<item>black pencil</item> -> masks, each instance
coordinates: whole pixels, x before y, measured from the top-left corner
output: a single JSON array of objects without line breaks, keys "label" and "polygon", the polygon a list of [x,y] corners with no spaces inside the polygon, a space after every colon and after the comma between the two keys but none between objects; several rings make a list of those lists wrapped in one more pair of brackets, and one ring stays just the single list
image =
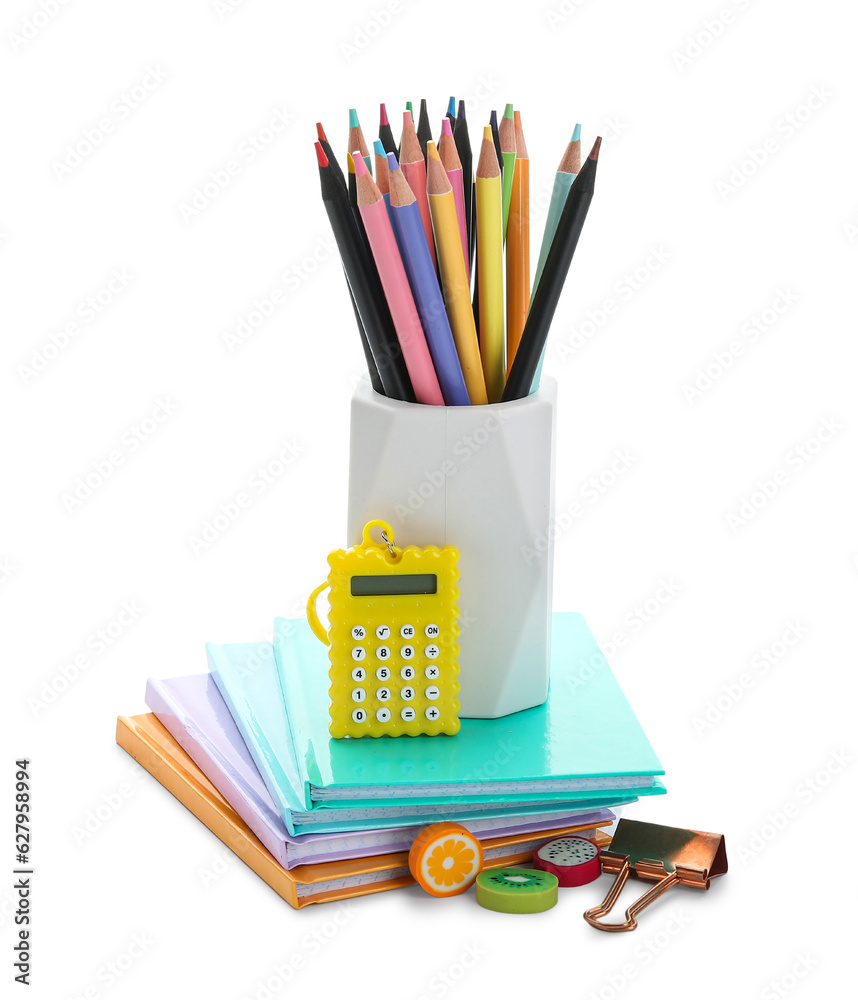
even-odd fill
[{"label": "black pencil", "polygon": [[380,117],[379,132],[378,136],[381,141],[386,153],[392,153],[397,154],[397,147],[384,103],[380,103]]},{"label": "black pencil", "polygon": [[503,178],[504,165],[500,140],[499,129],[497,119],[497,112],[493,109],[490,114],[490,124],[492,131],[493,142],[501,171],[501,177]]},{"label": "black pencil", "polygon": [[374,265],[370,267],[372,257],[367,255],[364,238],[358,228],[342,178],[337,176],[336,168],[332,168],[321,142],[315,143],[323,202],[339,249],[348,283],[360,321],[359,328],[365,337],[385,396],[413,402],[415,398],[391,317]]},{"label": "black pencil", "polygon": [[473,160],[466,117],[465,101],[460,99],[456,119],[453,129],[454,139],[462,166],[465,210],[470,258],[471,270],[473,274],[473,262],[476,230],[474,211],[475,199],[474,195]]},{"label": "black pencil", "polygon": [[599,136],[569,192],[546,261],[542,276],[532,301],[522,336],[509,375],[502,398],[504,402],[524,397],[530,393],[560,296],[592,199],[601,138]]},{"label": "black pencil", "polygon": [[426,99],[421,99],[419,117],[417,127],[417,135],[423,154],[425,160],[427,156],[427,143],[433,139],[431,125],[429,118]]}]

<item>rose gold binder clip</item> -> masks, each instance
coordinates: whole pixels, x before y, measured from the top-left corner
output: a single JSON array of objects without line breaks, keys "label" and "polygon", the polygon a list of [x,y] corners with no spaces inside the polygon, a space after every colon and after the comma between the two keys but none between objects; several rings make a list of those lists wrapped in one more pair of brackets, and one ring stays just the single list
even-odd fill
[{"label": "rose gold binder clip", "polygon": [[[632,931],[637,926],[636,915],[672,886],[683,885],[709,890],[710,879],[728,872],[724,835],[670,827],[621,819],[609,848],[601,852],[602,872],[617,876],[602,904],[585,912],[583,917],[592,927],[609,932]],[[599,919],[610,912],[630,875],[657,883],[628,907],[624,923],[606,924]]]}]

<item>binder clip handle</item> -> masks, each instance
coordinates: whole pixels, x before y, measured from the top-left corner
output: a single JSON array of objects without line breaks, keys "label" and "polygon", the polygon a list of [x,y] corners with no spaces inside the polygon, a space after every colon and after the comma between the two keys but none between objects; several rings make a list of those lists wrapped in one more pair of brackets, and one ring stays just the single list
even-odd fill
[{"label": "binder clip handle", "polygon": [[680,882],[680,874],[675,871],[668,873],[656,882],[651,888],[632,903],[626,911],[624,923],[607,924],[598,919],[607,915],[613,907],[632,870],[629,859],[625,857],[615,880],[602,904],[585,912],[584,919],[592,926],[605,932],[622,932],[634,930],[637,926],[636,915],[672,886]]}]

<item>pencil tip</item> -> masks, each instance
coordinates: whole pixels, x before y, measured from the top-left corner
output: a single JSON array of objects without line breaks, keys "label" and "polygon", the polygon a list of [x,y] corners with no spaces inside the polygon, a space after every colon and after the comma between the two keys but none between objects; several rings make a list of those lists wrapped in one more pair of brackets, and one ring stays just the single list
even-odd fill
[{"label": "pencil tip", "polygon": [[581,128],[581,124],[576,124],[574,128],[571,140],[569,140],[573,142],[580,141]]},{"label": "pencil tip", "polygon": [[428,115],[427,103],[426,99],[421,99],[420,106],[420,113],[422,114],[426,113]]},{"label": "pencil tip", "polygon": [[413,115],[413,105],[411,101],[407,101],[406,104],[406,109],[408,113]]},{"label": "pencil tip", "polygon": [[456,102],[455,97],[451,95],[449,99],[448,105],[447,114],[455,117],[456,113]]},{"label": "pencil tip", "polygon": [[390,171],[395,171],[400,169],[396,156],[392,151],[386,155],[388,166]]},{"label": "pencil tip", "polygon": [[483,139],[493,143],[493,138],[491,126],[484,126],[483,133]]},{"label": "pencil tip", "polygon": [[386,152],[383,145],[382,141],[379,139],[374,141],[373,146],[375,153],[380,156],[386,157]]},{"label": "pencil tip", "polygon": [[359,121],[356,109],[349,109],[349,128],[359,127]]},{"label": "pencil tip", "polygon": [[389,121],[387,113],[385,104],[381,102],[380,107],[380,127],[384,126],[389,125]]},{"label": "pencil tip", "polygon": [[452,124],[449,118],[445,117],[442,122],[441,128],[442,134],[452,136]]},{"label": "pencil tip", "polygon": [[497,120],[497,113],[495,109],[490,112],[490,124],[493,131],[497,130],[498,125]]},{"label": "pencil tip", "polygon": [[368,170],[363,156],[359,150],[355,150],[350,154],[353,162],[355,175],[359,178],[368,173]]},{"label": "pencil tip", "polygon": [[403,128],[407,129],[413,125],[413,118],[410,110],[406,110],[403,114]]},{"label": "pencil tip", "polygon": [[509,119],[513,118],[513,103],[507,103],[505,109],[503,117]]},{"label": "pencil tip", "polygon": [[517,129],[521,129],[521,118],[519,110],[514,110],[514,123]]},{"label": "pencil tip", "polygon": [[590,152],[589,157],[590,160],[596,161],[598,160],[600,148],[602,140],[602,136],[598,136]]},{"label": "pencil tip", "polygon": [[427,143],[427,158],[441,159],[434,141],[430,140]]},{"label": "pencil tip", "polygon": [[466,114],[465,103],[464,99],[459,99],[458,106],[457,119],[464,121],[466,118]]},{"label": "pencil tip", "polygon": [[347,154],[347,169],[350,174],[355,174],[355,165],[354,160],[351,153],[349,151]]},{"label": "pencil tip", "polygon": [[329,167],[329,161],[322,147],[320,142],[316,141],[314,145],[317,157],[319,167]]}]

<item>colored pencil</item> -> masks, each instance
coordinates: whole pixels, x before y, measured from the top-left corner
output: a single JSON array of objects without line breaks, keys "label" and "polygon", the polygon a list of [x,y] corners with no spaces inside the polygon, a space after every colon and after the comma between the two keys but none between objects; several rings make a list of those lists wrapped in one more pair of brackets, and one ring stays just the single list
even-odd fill
[{"label": "colored pencil", "polygon": [[530,299],[529,160],[519,113],[516,109],[514,113],[516,154],[506,242],[507,344],[507,373],[511,367],[520,341],[526,318]]},{"label": "colored pencil", "polygon": [[503,401],[521,398],[531,392],[535,373],[563,287],[592,199],[601,138],[598,137],[566,200],[546,262],[542,278],[536,291],[503,396]]},{"label": "colored pencil", "polygon": [[471,403],[485,405],[488,401],[470,297],[470,289],[466,269],[466,260],[462,245],[453,189],[434,144],[427,146],[427,188],[445,301],[460,363]]},{"label": "colored pencil", "polygon": [[431,122],[429,118],[426,99],[421,99],[417,128],[417,136],[425,161],[426,155],[427,143],[432,140]]},{"label": "colored pencil", "polygon": [[408,183],[416,197],[428,245],[433,262],[433,266],[437,266],[431,220],[426,192],[426,165],[410,112],[405,112],[403,118],[403,130],[399,163]]},{"label": "colored pencil", "polygon": [[353,152],[359,149],[365,161],[368,170],[372,173],[372,159],[359,122],[357,113],[355,109],[350,109],[349,114],[349,119],[348,152]]},{"label": "colored pencil", "polygon": [[379,137],[384,147],[385,153],[396,152],[397,148],[386,110],[385,103],[380,103],[380,112]]},{"label": "colored pencil", "polygon": [[[435,268],[428,249],[416,199],[393,155],[389,153],[388,162],[390,189],[390,211],[393,227],[444,399],[446,405],[469,405],[470,401]],[[434,143],[429,139],[430,148],[434,149]]]},{"label": "colored pencil", "polygon": [[390,202],[389,173],[387,154],[380,139],[375,141],[373,145],[375,162],[375,180],[389,208]]},{"label": "colored pencil", "polygon": [[444,401],[427,343],[383,198],[356,149],[352,154],[355,166],[358,205],[375,261],[417,401],[424,404],[443,405]]},{"label": "colored pencil", "polygon": [[473,173],[473,157],[466,117],[465,102],[460,99],[456,120],[453,131],[454,137],[462,166],[465,204],[468,229],[469,249],[469,268],[473,268],[473,258],[475,246],[475,205]]},{"label": "colored pencil", "polygon": [[477,248],[480,348],[489,402],[498,402],[503,394],[505,377],[503,274],[502,192],[500,172],[493,144],[490,126],[485,126],[476,175]]},{"label": "colored pencil", "polygon": [[500,140],[497,117],[497,112],[493,109],[490,114],[490,124],[492,131],[493,142],[495,147],[496,153],[501,171],[501,177],[503,177],[503,172],[504,164],[501,147]]},{"label": "colored pencil", "polygon": [[[531,304],[543,272],[546,261],[568,193],[580,169],[580,124],[576,124],[570,141],[567,146],[556,172],[549,205],[542,242],[531,294]],[[534,377],[531,393],[539,386],[545,353],[544,347]]]},{"label": "colored pencil", "polygon": [[470,267],[466,209],[464,198],[464,186],[462,166],[452,133],[452,127],[449,119],[445,118],[442,124],[442,131],[438,148],[439,155],[453,190],[468,279],[470,283]]},{"label": "colored pencil", "polygon": [[[341,256],[348,284],[360,322],[359,329],[368,346],[383,393],[390,397],[414,402],[414,395],[390,313],[377,275],[366,252],[363,240],[350,207],[343,178],[331,164],[321,143],[315,143],[323,201]],[[370,366],[370,376],[372,380],[373,370]]]},{"label": "colored pencil", "polygon": [[451,122],[451,124],[455,122],[456,118],[456,101],[454,96],[451,96],[449,99],[447,111],[446,116]]},{"label": "colored pencil", "polygon": [[510,202],[514,177],[516,153],[515,144],[515,131],[513,105],[508,103],[498,129],[503,161],[503,178],[502,182],[503,196],[503,233],[505,239],[507,230]]}]

